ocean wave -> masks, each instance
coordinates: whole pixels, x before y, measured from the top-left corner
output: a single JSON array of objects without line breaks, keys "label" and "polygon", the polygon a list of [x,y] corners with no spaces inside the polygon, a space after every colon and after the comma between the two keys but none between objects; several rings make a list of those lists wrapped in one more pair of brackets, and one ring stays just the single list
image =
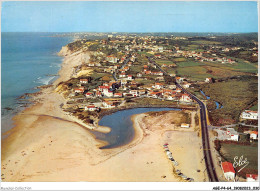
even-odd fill
[{"label": "ocean wave", "polygon": [[51,82],[55,77],[56,76],[47,76],[49,77],[45,77],[38,79],[38,81],[37,82],[42,84],[45,85],[49,85]]}]

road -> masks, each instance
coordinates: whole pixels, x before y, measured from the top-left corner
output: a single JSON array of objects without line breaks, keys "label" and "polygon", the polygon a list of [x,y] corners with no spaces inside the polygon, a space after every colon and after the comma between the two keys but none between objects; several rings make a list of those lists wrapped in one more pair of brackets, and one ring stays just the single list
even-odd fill
[{"label": "road", "polygon": [[[214,182],[218,182],[218,180],[215,169],[211,154],[208,130],[206,114],[206,108],[203,102],[201,101],[194,95],[189,92],[179,84],[176,82],[175,82],[177,87],[179,87],[183,92],[188,94],[191,98],[199,104],[200,110],[201,129],[203,149],[204,157],[205,162],[209,181]],[[150,57],[147,57],[151,63],[155,64],[164,74],[164,75],[168,75],[165,71],[161,69],[159,65],[153,61],[152,61]]]}]

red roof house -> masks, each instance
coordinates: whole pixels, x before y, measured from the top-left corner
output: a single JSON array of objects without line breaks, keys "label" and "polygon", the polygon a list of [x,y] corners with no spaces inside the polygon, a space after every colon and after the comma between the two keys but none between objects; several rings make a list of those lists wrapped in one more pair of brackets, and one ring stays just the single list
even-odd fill
[{"label": "red roof house", "polygon": [[224,175],[227,180],[234,180],[235,178],[235,171],[232,163],[228,162],[222,162],[221,165]]}]

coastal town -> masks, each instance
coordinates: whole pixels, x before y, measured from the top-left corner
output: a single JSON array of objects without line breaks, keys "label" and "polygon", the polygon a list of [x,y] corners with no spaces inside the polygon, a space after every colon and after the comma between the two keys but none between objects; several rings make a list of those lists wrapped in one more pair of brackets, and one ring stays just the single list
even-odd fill
[{"label": "coastal town", "polygon": [[[84,57],[81,58],[82,64],[74,68],[74,75],[69,81],[60,83],[57,89],[67,98],[67,102],[63,105],[63,109],[88,123],[93,123],[95,127],[95,118],[101,116],[105,113],[113,112],[123,109],[138,107],[173,107],[196,110],[198,105],[194,99],[175,84],[179,84],[184,88],[197,96],[207,104],[209,97],[202,91],[204,86],[215,84],[234,79],[239,81],[242,75],[246,78],[257,79],[257,62],[258,54],[257,41],[252,41],[248,44],[243,46],[231,45],[225,45],[217,39],[222,39],[216,36],[206,37],[177,37],[172,35],[166,36],[145,36],[117,34],[108,34],[106,38],[95,40],[91,40],[81,39],[67,45],[68,50],[74,52],[79,50],[91,52],[89,62],[85,62]],[[220,151],[220,144],[226,145],[230,145],[234,144],[238,147],[252,146],[257,148],[258,134],[258,116],[256,108],[257,104],[257,92],[254,97],[247,104],[239,108],[240,116],[234,116],[234,120],[221,123],[210,123],[210,119],[214,118],[210,113],[208,118],[209,126],[214,134],[214,143],[219,153]],[[234,168],[231,168],[233,160],[228,159],[223,153],[218,155],[220,165],[227,180],[236,181]],[[212,103],[209,103],[209,111],[225,110],[225,106],[219,99],[214,109],[212,109]],[[252,169],[246,169],[248,172],[239,175],[245,177],[257,177],[257,168]],[[84,70],[92,71],[87,75],[77,75]],[[190,124],[183,123],[181,127],[189,128]],[[225,73],[221,73],[224,68],[229,71]],[[253,155],[257,156],[257,150],[255,152]],[[205,74],[201,69],[206,69]],[[251,68],[243,65],[248,64]],[[246,67],[249,71],[244,71]],[[232,175],[226,176],[227,173]]]},{"label": "coastal town", "polygon": [[[255,34],[241,35],[232,34],[223,36],[219,35],[196,36],[167,34],[100,33],[77,34],[77,39],[63,47],[58,54],[64,58],[59,77],[53,84],[40,87],[40,92],[34,93],[30,100],[35,104],[21,113],[15,118],[24,124],[25,116],[30,116],[30,123],[26,123],[26,128],[33,129],[38,132],[38,136],[42,135],[41,125],[43,121],[49,120],[45,127],[49,129],[49,137],[44,136],[43,141],[37,146],[25,146],[13,149],[15,158],[6,157],[2,166],[2,179],[21,181],[36,180],[35,172],[25,169],[17,177],[13,177],[14,171],[9,164],[13,162],[17,165],[28,156],[33,157],[36,152],[47,161],[53,161],[52,165],[61,165],[52,173],[61,173],[70,174],[70,169],[66,167],[73,163],[73,168],[80,168],[82,172],[73,177],[65,180],[116,181],[179,181],[183,182],[200,181],[235,181],[239,182],[252,181],[258,181],[258,111],[257,79],[258,75],[258,44]],[[47,172],[40,175],[41,180],[48,180],[51,175],[49,167],[45,166],[49,171],[40,169],[36,172]],[[115,167],[116,175],[111,176],[110,171],[106,171],[115,161],[119,165]],[[130,159],[135,161],[127,164],[131,167],[125,167],[122,161]],[[145,175],[135,175],[140,169],[141,164]],[[60,151],[60,146],[65,144],[69,146],[64,151]],[[126,118],[131,119],[133,124],[129,126],[129,122],[123,122]],[[125,176],[120,175],[122,167],[127,172]],[[122,111],[129,111],[129,114],[117,115]],[[190,165],[189,158],[193,158],[194,162]],[[93,177],[86,172],[95,172]],[[58,181],[63,180],[60,176],[56,176]],[[243,166],[235,164],[244,161]],[[148,153],[158,153],[154,157]],[[101,124],[103,119],[108,121]],[[114,127],[117,120],[119,125]],[[147,150],[140,154],[140,150]],[[13,140],[12,136],[6,139]],[[57,153],[52,156],[53,150]],[[248,95],[241,93],[247,91]],[[72,159],[67,159],[67,154]],[[7,170],[12,173],[7,175]],[[35,163],[34,168],[39,165]]]}]

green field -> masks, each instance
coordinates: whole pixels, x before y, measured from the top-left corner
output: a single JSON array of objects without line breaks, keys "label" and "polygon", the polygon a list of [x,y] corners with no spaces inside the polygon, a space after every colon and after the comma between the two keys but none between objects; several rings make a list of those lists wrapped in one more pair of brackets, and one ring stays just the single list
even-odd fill
[{"label": "green field", "polygon": [[187,59],[183,57],[178,57],[180,58],[174,58],[173,61],[176,62],[182,62],[187,61]]},{"label": "green field", "polygon": [[257,73],[258,71],[258,66],[255,64],[253,64],[249,62],[245,62],[241,60],[238,61],[238,62],[230,66],[229,67],[237,71],[252,73]]},{"label": "green field", "polygon": [[197,44],[207,45],[212,44],[221,44],[221,42],[213,41],[202,40],[198,40],[196,41],[192,41],[192,43]]},{"label": "green field", "polygon": [[204,50],[200,48],[200,45],[194,44],[190,45],[187,45],[189,46],[185,48],[186,50],[191,51],[199,52],[203,52]]},{"label": "green field", "polygon": [[251,107],[257,104],[258,92],[258,81],[257,77],[245,76],[238,79],[236,79],[220,82],[209,84],[205,84],[200,86],[200,87],[206,95],[210,96],[211,100],[219,102],[223,107],[222,109],[208,108],[211,112],[210,113],[210,119],[212,124],[217,125],[221,125],[226,124],[235,123],[239,121],[239,117],[242,111]]},{"label": "green field", "polygon": [[190,67],[181,67],[177,68],[177,73],[175,73],[181,76],[184,76],[193,80],[195,80],[202,81],[206,79],[204,78],[211,77],[212,77],[212,75],[207,73],[207,70],[204,68],[200,66],[194,66]]},{"label": "green field", "polygon": [[[239,157],[243,156],[243,159],[247,158],[247,161],[249,161],[249,165],[245,168],[256,170],[258,169],[258,148],[256,143],[254,146],[249,145],[243,146],[245,145],[237,145],[233,144],[221,143],[221,148],[220,150],[221,154],[225,159],[226,160],[232,163],[234,162],[234,157]],[[235,161],[239,161],[239,158],[238,160]],[[241,173],[243,171],[242,169]]]},{"label": "green field", "polygon": [[253,106],[249,109],[251,110],[256,111],[258,111],[258,105],[257,104]]},{"label": "green field", "polygon": [[167,65],[175,64],[171,61],[169,60],[162,60],[158,59],[154,61],[156,62],[156,63],[160,65],[166,64]]},{"label": "green field", "polygon": [[130,67],[131,72],[139,73],[142,72],[143,68],[143,65],[134,65]]},{"label": "green field", "polygon": [[188,62],[178,62],[177,65],[179,67],[186,67],[195,66],[206,65],[200,62],[190,61],[186,61]]},{"label": "green field", "polygon": [[235,72],[244,72],[253,73],[257,73],[258,69],[258,65],[253,63],[247,62],[241,59],[235,59],[239,61],[233,64],[227,64],[229,63],[224,64],[220,63],[204,62],[207,65],[216,67],[227,70],[233,70]]},{"label": "green field", "polygon": [[153,56],[153,55],[147,52],[138,52],[140,55]]}]

